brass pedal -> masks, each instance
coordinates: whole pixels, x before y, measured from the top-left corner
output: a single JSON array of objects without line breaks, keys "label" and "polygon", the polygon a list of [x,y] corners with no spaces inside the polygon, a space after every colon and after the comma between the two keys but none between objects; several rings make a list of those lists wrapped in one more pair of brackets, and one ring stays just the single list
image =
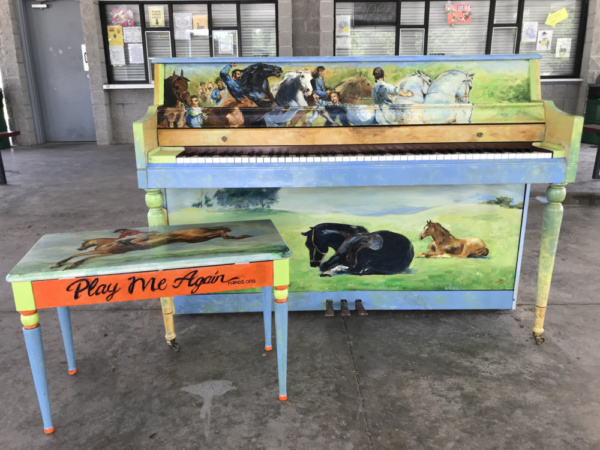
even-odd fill
[{"label": "brass pedal", "polygon": [[344,317],[351,316],[350,311],[348,307],[348,303],[347,300],[343,299],[341,301],[341,315]]},{"label": "brass pedal", "polygon": [[332,317],[334,316],[333,301],[331,300],[326,300],[326,309],[325,316],[328,317]]},{"label": "brass pedal", "polygon": [[368,314],[364,307],[361,299],[357,299],[355,302],[355,308],[358,313],[359,316],[367,316]]}]

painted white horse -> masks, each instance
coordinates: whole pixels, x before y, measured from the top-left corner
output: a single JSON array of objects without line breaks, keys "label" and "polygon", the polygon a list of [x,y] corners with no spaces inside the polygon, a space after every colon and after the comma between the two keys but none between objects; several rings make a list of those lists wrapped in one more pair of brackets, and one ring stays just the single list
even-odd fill
[{"label": "painted white horse", "polygon": [[415,123],[423,123],[421,118],[420,111],[413,108],[424,103],[425,96],[432,82],[431,78],[419,70],[413,74],[404,78],[396,85],[398,91],[411,92],[413,96],[394,96],[391,105],[354,105],[353,109],[347,104],[348,111],[347,115],[349,122],[355,125],[372,125],[376,124],[375,117],[376,108],[380,108],[383,113],[385,118],[392,124]]},{"label": "painted white horse", "polygon": [[282,81],[275,85],[271,90],[278,106],[265,116],[265,120],[267,127],[283,126],[293,118],[298,111],[308,107],[306,98],[312,96],[312,84],[311,86],[312,75],[309,70],[302,69],[286,73]]},{"label": "painted white horse", "polygon": [[469,94],[472,88],[474,74],[470,74],[457,70],[451,70],[438,75],[431,84],[424,100],[422,113],[423,123],[432,124],[459,123],[470,123],[472,114],[473,106],[469,99]]},{"label": "painted white horse", "polygon": [[393,101],[395,118],[396,122],[402,124],[416,124],[423,123],[421,112],[419,106],[423,104],[432,82],[432,78],[419,70],[413,74],[402,79],[398,85],[398,88],[404,91],[409,91],[413,93],[412,97],[399,96],[395,97]]}]

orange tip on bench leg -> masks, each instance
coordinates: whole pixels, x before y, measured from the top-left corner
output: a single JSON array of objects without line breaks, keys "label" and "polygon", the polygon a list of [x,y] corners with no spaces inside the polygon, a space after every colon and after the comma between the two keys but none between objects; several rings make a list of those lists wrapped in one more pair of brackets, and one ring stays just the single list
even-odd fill
[{"label": "orange tip on bench leg", "polygon": [[265,345],[265,350],[267,351],[271,351],[272,350],[272,346],[266,347]]},{"label": "orange tip on bench leg", "polygon": [[279,395],[279,399],[282,401],[286,401],[287,399],[287,395],[281,396],[283,395]]},{"label": "orange tip on bench leg", "polygon": [[52,427],[48,429],[44,429],[44,433],[47,434],[51,434],[56,430],[54,429],[56,428]]},{"label": "orange tip on bench leg", "polygon": [[69,375],[75,375],[77,373],[77,369],[72,369],[74,370],[68,370]]}]

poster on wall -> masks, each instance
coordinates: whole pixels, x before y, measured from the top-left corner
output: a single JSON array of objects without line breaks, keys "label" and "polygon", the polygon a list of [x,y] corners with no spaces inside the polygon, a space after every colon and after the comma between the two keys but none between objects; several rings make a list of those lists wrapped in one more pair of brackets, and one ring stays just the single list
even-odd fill
[{"label": "poster on wall", "polygon": [[558,58],[570,58],[571,44],[572,39],[570,38],[558,38],[556,42],[556,52],[555,56]]},{"label": "poster on wall", "polygon": [[569,17],[568,14],[567,10],[564,6],[563,8],[553,13],[549,13],[546,20],[545,24],[554,27],[559,23],[565,20]]},{"label": "poster on wall", "polygon": [[154,7],[148,7],[148,12],[150,20],[150,27],[164,27],[164,11],[162,6]]},{"label": "poster on wall", "polygon": [[524,22],[523,27],[522,42],[536,42],[538,26],[538,22]]},{"label": "poster on wall", "polygon": [[174,36],[175,40],[191,40],[192,20],[192,13],[173,13],[174,31]]},{"label": "poster on wall", "polygon": [[448,1],[445,6],[445,10],[447,14],[447,21],[453,28],[455,24],[465,24],[471,22],[472,10],[471,3],[452,3]]},{"label": "poster on wall", "polygon": [[551,51],[551,46],[553,31],[539,30],[538,35],[536,49],[538,51]]},{"label": "poster on wall", "polygon": [[219,55],[234,55],[234,35],[235,31],[229,30],[220,30],[213,32],[213,37],[218,43],[218,51]]},{"label": "poster on wall", "polygon": [[123,34],[124,42],[127,43],[140,43],[142,42],[142,38],[141,27],[126,27],[124,28],[123,29]]},{"label": "poster on wall", "polygon": [[354,2],[353,17],[355,27],[368,26],[380,26],[384,25],[395,26],[396,22],[396,3],[392,2]]},{"label": "poster on wall", "polygon": [[208,15],[193,15],[192,19],[193,29],[193,36],[208,36]]},{"label": "poster on wall", "polygon": [[125,57],[124,46],[109,46],[110,63],[114,66],[124,65],[126,64]]},{"label": "poster on wall", "polygon": [[133,44],[128,44],[129,62],[131,64],[144,64],[143,48],[142,44],[135,43]]},{"label": "poster on wall", "polygon": [[112,25],[115,25],[125,27],[132,27],[134,24],[134,13],[132,9],[128,9],[124,6],[120,6],[116,8],[112,8],[110,13]]},{"label": "poster on wall", "polygon": [[109,46],[123,47],[124,43],[122,28],[121,26],[107,26],[108,36],[108,40]]}]

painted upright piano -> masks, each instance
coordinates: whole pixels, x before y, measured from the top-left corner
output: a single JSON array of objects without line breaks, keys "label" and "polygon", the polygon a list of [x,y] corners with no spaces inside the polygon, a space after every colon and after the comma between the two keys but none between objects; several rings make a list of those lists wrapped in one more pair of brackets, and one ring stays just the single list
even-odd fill
[{"label": "painted upright piano", "polygon": [[[515,308],[530,187],[531,183],[549,183],[544,214],[534,330],[535,339],[542,341],[543,326],[567,183],[574,181],[583,119],[560,112],[552,102],[542,101],[538,55],[455,56],[354,58],[156,59],[154,103],[140,121],[133,123],[139,187],[146,190],[150,226],[269,218],[275,223],[293,252],[289,301],[291,310],[318,310],[347,304],[350,309],[506,309]],[[248,293],[162,299],[164,318],[174,313],[261,311],[261,293]]]}]

